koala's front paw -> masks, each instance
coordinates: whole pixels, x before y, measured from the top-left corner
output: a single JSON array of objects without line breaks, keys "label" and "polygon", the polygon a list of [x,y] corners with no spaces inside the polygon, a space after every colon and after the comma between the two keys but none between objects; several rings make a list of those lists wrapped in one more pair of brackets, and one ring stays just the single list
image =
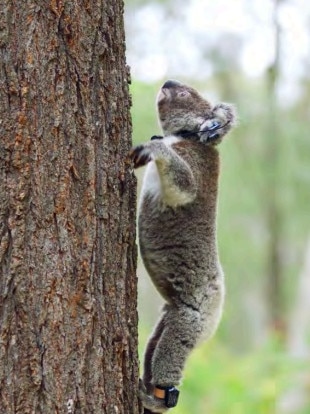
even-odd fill
[{"label": "koala's front paw", "polygon": [[131,149],[129,156],[132,160],[134,164],[134,168],[138,168],[144,166],[149,162],[152,160],[151,152],[149,148],[148,147],[143,145],[139,145]]},{"label": "koala's front paw", "polygon": [[219,120],[215,119],[209,119],[202,124],[200,134],[200,141],[206,143],[213,142],[221,138],[221,134],[220,129],[222,128],[221,123]]},{"label": "koala's front paw", "polygon": [[153,413],[163,413],[167,411],[168,409],[165,404],[165,400],[157,398],[153,395],[147,394],[146,388],[145,387],[141,379],[139,381],[139,396],[142,403],[144,407],[151,411]]}]

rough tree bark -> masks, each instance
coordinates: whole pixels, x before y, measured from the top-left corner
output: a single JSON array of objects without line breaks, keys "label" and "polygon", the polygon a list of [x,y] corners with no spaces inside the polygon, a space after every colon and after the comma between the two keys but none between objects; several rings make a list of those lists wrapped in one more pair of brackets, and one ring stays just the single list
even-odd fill
[{"label": "rough tree bark", "polygon": [[137,394],[138,365],[137,348],[135,210],[135,180],[125,158],[130,146],[131,126],[129,112],[130,103],[125,55],[122,0],[89,1],[41,0],[12,1],[0,0],[0,265],[0,413],[20,413],[119,413],[134,414],[139,412]]}]

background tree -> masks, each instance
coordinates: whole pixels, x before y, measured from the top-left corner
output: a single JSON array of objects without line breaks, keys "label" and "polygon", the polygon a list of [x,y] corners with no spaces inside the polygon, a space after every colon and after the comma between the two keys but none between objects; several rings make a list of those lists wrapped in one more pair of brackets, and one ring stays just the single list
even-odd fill
[{"label": "background tree", "polygon": [[129,112],[128,74],[125,62],[123,18],[123,2],[119,0],[73,2],[53,0],[16,2],[0,0],[0,230],[0,413],[138,413],[137,386],[138,371],[137,350],[135,211],[135,180],[125,160],[130,146],[131,126]]},{"label": "background tree", "polygon": [[281,30],[279,22],[279,9],[281,0],[274,0],[272,22],[273,20],[274,42],[274,60],[268,69],[266,75],[267,114],[265,152],[264,160],[267,173],[266,188],[265,193],[263,197],[266,202],[266,223],[269,239],[267,251],[267,279],[266,283],[267,287],[268,318],[271,329],[283,335],[286,329],[284,298],[284,284],[283,259],[281,253],[281,244],[283,237],[282,233],[283,221],[281,206],[282,201],[280,196],[281,186],[281,170],[280,166],[282,149],[281,141],[282,135],[280,118],[280,112],[278,109],[277,97],[280,74],[281,48]]}]

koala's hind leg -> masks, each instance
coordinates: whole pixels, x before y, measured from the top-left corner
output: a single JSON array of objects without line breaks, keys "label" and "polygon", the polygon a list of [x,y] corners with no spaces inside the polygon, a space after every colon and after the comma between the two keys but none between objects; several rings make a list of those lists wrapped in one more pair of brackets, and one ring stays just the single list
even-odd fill
[{"label": "koala's hind leg", "polygon": [[167,305],[165,314],[163,318],[164,328],[153,354],[152,363],[152,383],[156,386],[174,386],[180,383],[185,363],[188,356],[197,343],[202,334],[203,329],[200,312],[191,307],[184,304],[179,304],[178,306],[172,305]]},{"label": "koala's hind leg", "polygon": [[164,329],[164,320],[165,319],[161,318],[158,323],[153,333],[148,342],[144,355],[144,365],[143,382],[146,389],[148,393],[151,393],[153,389],[152,380],[152,360],[155,349],[161,336]]},{"label": "koala's hind leg", "polygon": [[[140,397],[145,408],[155,413],[162,413],[168,410],[164,399],[156,398],[153,393],[154,387],[168,387],[178,385],[182,377],[182,373],[187,357],[196,344],[202,332],[202,327],[200,313],[189,306],[183,305],[178,306],[167,304],[164,308],[164,314],[157,326],[148,344],[145,356],[145,365],[144,384],[140,383]],[[152,378],[150,384],[150,377]],[[146,410],[145,413],[150,412]]]}]

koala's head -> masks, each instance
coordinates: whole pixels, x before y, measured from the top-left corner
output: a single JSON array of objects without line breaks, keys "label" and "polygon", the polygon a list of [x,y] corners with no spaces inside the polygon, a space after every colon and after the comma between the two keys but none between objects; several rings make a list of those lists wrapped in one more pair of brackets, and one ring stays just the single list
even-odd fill
[{"label": "koala's head", "polygon": [[214,106],[214,107],[193,88],[183,84],[175,80],[169,80],[164,83],[159,92],[157,98],[157,105],[159,121],[165,136],[170,135],[177,135],[191,139],[199,140],[201,142],[209,143],[216,146],[235,124],[236,115],[235,110],[233,105],[225,103],[220,103]]},{"label": "koala's head", "polygon": [[202,123],[208,118],[209,118],[212,111],[212,105],[205,99],[194,89],[175,80],[167,80],[160,90],[157,97],[157,105],[159,121],[165,136],[178,133],[180,131],[197,131]]}]

